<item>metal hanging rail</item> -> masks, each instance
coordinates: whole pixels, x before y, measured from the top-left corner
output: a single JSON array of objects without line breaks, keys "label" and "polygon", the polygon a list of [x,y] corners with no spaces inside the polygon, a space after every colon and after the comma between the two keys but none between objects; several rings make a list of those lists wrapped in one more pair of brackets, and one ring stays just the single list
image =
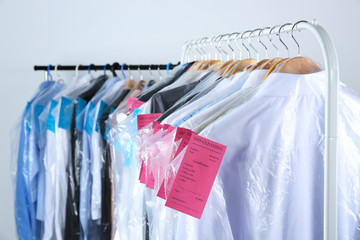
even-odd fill
[{"label": "metal hanging rail", "polygon": [[[34,68],[35,71],[39,71],[56,70],[54,69],[61,71],[75,71],[78,66],[78,70],[121,70],[122,66],[122,65],[118,64],[114,63],[116,64],[96,65],[92,64],[86,65],[77,65],[79,66],[73,65],[51,65],[47,66],[41,65],[42,66],[35,65]],[[176,64],[148,64],[150,65],[142,64],[137,65],[131,64],[127,65],[127,64],[124,65],[123,70],[129,70],[127,69],[134,70],[166,70],[170,69],[171,70],[180,64],[180,62]]]},{"label": "metal hanging rail", "polygon": [[[325,29],[314,20],[313,22],[301,21],[294,24],[285,24],[281,26],[280,31],[282,33],[304,30],[308,30],[314,34],[320,45],[323,55],[327,79],[326,84],[326,88],[325,121],[325,144],[324,167],[324,224],[323,226],[324,240],[337,240],[337,201],[338,197],[337,182],[337,148],[338,126],[338,96],[339,74],[339,67],[337,54],[334,45]],[[182,52],[181,63],[185,63],[189,57],[189,52],[191,51],[196,54],[196,52],[190,48],[194,41],[188,41],[184,43]],[[271,33],[271,28],[263,28],[259,36],[275,34],[277,33]],[[213,38],[203,38],[204,41],[200,40],[200,43],[212,43],[212,40],[225,35],[220,35]],[[243,33],[239,39],[249,39],[249,35],[244,38]],[[231,36],[231,34],[227,34],[226,35]]]}]

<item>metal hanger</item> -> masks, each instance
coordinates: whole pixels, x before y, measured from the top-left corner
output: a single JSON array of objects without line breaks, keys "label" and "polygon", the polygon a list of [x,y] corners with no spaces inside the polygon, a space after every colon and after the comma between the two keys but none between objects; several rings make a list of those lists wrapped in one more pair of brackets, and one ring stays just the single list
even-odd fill
[{"label": "metal hanger", "polygon": [[256,60],[259,61],[259,53],[257,49],[251,44],[252,36],[253,33],[257,31],[261,31],[263,29],[259,28],[257,29],[256,29],[250,32],[249,36],[248,37],[248,42],[251,48],[255,51],[256,55]]},{"label": "metal hanger", "polygon": [[[280,55],[278,47],[273,43],[271,35],[272,31],[277,27],[280,27],[280,25],[275,25],[277,26],[272,27],[269,32],[268,37],[269,40],[273,46],[276,50],[277,54],[277,57],[280,57]],[[277,35],[276,32],[275,34]]]},{"label": "metal hanger", "polygon": [[271,29],[270,27],[266,27],[264,28],[263,28],[259,31],[258,38],[259,43],[265,48],[266,57],[264,58],[269,58],[268,55],[268,49],[266,45],[261,41],[261,37],[260,37],[262,32],[267,29]]},{"label": "metal hanger", "polygon": [[287,53],[287,58],[291,57],[290,56],[289,49],[282,39],[281,38],[281,29],[285,27],[285,26],[292,25],[291,23],[287,23],[285,24],[284,24],[279,28],[278,33],[278,37],[280,42],[285,46]]},{"label": "metal hanger", "polygon": [[251,30],[246,30],[248,31],[245,31],[242,33],[240,38],[241,38],[242,47],[243,45],[244,47],[248,53],[248,58],[251,58],[251,54],[250,51],[245,45],[243,41],[244,37],[243,39],[244,34],[251,32]]},{"label": "metal hanger", "polygon": [[144,80],[144,78],[141,71],[140,66],[139,64],[138,66],[138,70],[140,78],[140,81]]},{"label": "metal hanger", "polygon": [[160,69],[160,65],[158,65],[158,70],[157,68],[159,75],[159,80],[162,81],[162,77]]}]

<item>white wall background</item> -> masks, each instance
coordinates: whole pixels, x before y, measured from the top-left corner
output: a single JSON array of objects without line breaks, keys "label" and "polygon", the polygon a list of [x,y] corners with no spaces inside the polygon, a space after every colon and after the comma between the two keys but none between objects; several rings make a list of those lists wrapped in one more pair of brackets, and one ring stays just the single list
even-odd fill
[{"label": "white wall background", "polygon": [[[360,0],[345,0],[341,1],[329,0],[304,0],[300,1],[286,0],[272,0],[242,1],[230,0],[216,1],[210,0],[156,1],[136,0],[130,1],[118,0],[94,1],[96,0],[56,1],[34,0],[30,1],[0,0],[0,129],[0,148],[1,152],[0,171],[0,239],[16,239],[13,209],[13,189],[10,178],[10,142],[11,128],[19,117],[27,102],[43,79],[43,72],[33,72],[33,64],[87,64],[91,62],[99,64],[118,62],[135,63],[157,63],[178,62],[183,42],[194,38],[275,25],[304,19],[309,20],[315,18],[327,29],[337,48],[340,61],[341,77],[345,83],[360,92],[360,79],[357,72],[359,63],[360,49]],[[300,38],[303,53],[321,62],[321,53],[311,34],[302,33]],[[283,36],[293,55],[296,49],[288,36]]]}]

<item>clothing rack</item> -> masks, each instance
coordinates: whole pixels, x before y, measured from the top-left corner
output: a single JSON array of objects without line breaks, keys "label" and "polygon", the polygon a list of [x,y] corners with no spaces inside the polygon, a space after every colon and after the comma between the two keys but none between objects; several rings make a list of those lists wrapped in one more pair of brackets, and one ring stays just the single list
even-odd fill
[{"label": "clothing rack", "polygon": [[104,65],[96,65],[92,64],[88,65],[55,65],[57,66],[51,65],[46,66],[44,65],[35,65],[34,67],[34,71],[42,71],[55,70],[66,71],[74,71],[77,69],[82,71],[85,70],[171,70],[180,64],[180,62],[176,64],[168,63],[170,64],[149,64],[151,65],[143,64],[135,65],[131,64],[129,65],[125,64],[121,65],[117,63],[111,64],[113,65],[108,64]]},{"label": "clothing rack", "polygon": [[[339,67],[337,54],[334,45],[325,29],[314,20],[313,22],[303,21],[299,21],[294,24],[287,24],[276,26],[272,28],[259,28],[254,30],[250,30],[237,34],[237,36],[242,35],[238,39],[250,41],[252,33],[256,31],[260,31],[258,36],[286,33],[290,33],[293,37],[293,31],[308,30],[314,34],[320,45],[323,54],[326,74],[327,78],[326,84],[325,107],[325,137],[324,172],[324,240],[337,240],[337,201],[338,197],[337,182],[337,146],[338,124],[338,96],[339,74]],[[215,45],[214,52],[216,57],[216,48],[221,55],[221,40],[223,36],[229,36],[228,41],[233,34],[224,34],[210,38],[206,37],[199,40],[188,41],[184,43],[181,60],[182,64],[189,59],[189,53],[192,52],[196,56],[196,51],[202,52],[198,50],[198,43],[209,43],[212,47]],[[279,27],[279,31],[271,32],[275,27]],[[195,41],[195,52],[192,48]],[[294,38],[295,42],[299,46],[298,44]],[[220,37],[220,40],[216,40]]]}]

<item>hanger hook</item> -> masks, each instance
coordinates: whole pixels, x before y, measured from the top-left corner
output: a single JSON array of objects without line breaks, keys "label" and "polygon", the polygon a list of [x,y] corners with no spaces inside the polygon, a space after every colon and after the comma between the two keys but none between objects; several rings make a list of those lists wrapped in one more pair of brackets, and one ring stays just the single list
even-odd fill
[{"label": "hanger hook", "polygon": [[240,38],[241,38],[242,45],[244,46],[248,53],[248,58],[252,57],[251,56],[250,51],[245,45],[243,41],[243,37],[245,33],[250,33],[251,31],[252,30],[248,30],[244,32],[243,32]]},{"label": "hanger hook", "polygon": [[144,79],[140,68],[140,63],[138,66],[138,70],[140,78],[140,81]]},{"label": "hanger hook", "polygon": [[59,78],[58,71],[58,65],[53,66],[55,67],[54,72],[55,77]]},{"label": "hanger hook", "polygon": [[300,56],[300,46],[297,40],[295,39],[294,34],[294,29],[298,24],[303,22],[307,23],[309,21],[301,20],[295,23],[294,24],[291,30],[291,36],[295,42],[297,46],[297,55]]},{"label": "hanger hook", "polygon": [[230,44],[232,34],[233,35],[239,34],[235,32],[230,34],[229,35],[229,36],[227,40],[228,47],[229,47],[232,52],[232,59],[235,59],[235,52],[233,48],[232,48]]},{"label": "hanger hook", "polygon": [[[90,75],[91,68],[92,66],[96,67],[95,66],[94,64],[90,64],[88,67],[88,72]],[[96,70],[95,69],[95,71],[96,71]]]},{"label": "hanger hook", "polygon": [[124,78],[125,79],[126,79],[126,75],[124,71],[124,67],[128,65],[125,63],[124,62],[121,66],[121,71]]},{"label": "hanger hook", "polygon": [[170,67],[172,64],[173,63],[169,62],[166,67],[167,75],[169,75],[169,71]]},{"label": "hanger hook", "polygon": [[248,42],[251,48],[255,51],[256,55],[256,60],[259,61],[259,53],[257,49],[251,44],[252,36],[253,33],[257,31],[261,31],[263,29],[259,28],[257,29],[255,29],[251,31],[248,38]]},{"label": "hanger hook", "polygon": [[219,45],[222,52],[225,54],[227,61],[230,59],[229,53],[225,51],[222,45],[222,39],[230,34],[223,34],[220,39],[219,41]]},{"label": "hanger hook", "polygon": [[287,46],[281,38],[280,33],[281,33],[281,29],[285,27],[285,26],[292,25],[291,23],[287,23],[285,24],[284,24],[279,28],[278,33],[278,37],[280,42],[285,46],[287,52],[287,56],[289,59],[290,55],[289,50]]},{"label": "hanger hook", "polygon": [[[221,45],[219,43],[222,37],[222,35],[220,35],[216,37],[215,42],[215,46],[219,53],[219,58],[221,62],[222,60],[222,56]],[[219,40],[216,39],[220,38],[219,39]]]},{"label": "hanger hook", "polygon": [[[269,40],[275,49],[276,49],[277,53],[277,57],[278,57],[280,56],[278,47],[274,44],[272,40],[271,33],[276,27],[280,27],[280,25],[275,25],[277,26],[274,26],[270,29],[269,34],[268,36]],[[277,35],[276,31],[275,34]]]},{"label": "hanger hook", "polygon": [[111,67],[111,66],[108,62],[106,65],[105,63],[104,70],[104,75],[106,75],[106,71],[108,66]]},{"label": "hanger hook", "polygon": [[223,48],[221,42],[222,44],[222,40],[225,36],[229,36],[231,34],[224,34],[220,37],[219,42],[219,46],[221,50],[226,56],[227,61],[231,60],[230,59],[230,55],[229,57],[228,51],[227,53]]},{"label": "hanger hook", "polygon": [[[120,64],[117,62],[115,62],[111,65],[109,63],[110,68],[111,67],[111,71],[113,75],[113,77],[117,77],[116,71],[115,70],[120,67]],[[106,72],[106,67],[104,67],[104,75],[106,75],[105,72],[106,74],[105,70]]]},{"label": "hanger hook", "polygon": [[262,32],[267,29],[271,29],[270,27],[267,27],[263,28],[259,31],[258,38],[259,43],[265,48],[266,58],[266,59],[270,58],[268,56],[268,49],[266,45],[262,42],[260,37]]},{"label": "hanger hook", "polygon": [[80,64],[77,64],[75,68],[75,77],[77,77],[78,76],[78,72]]},{"label": "hanger hook", "polygon": [[53,81],[53,78],[50,72],[51,64],[49,64],[47,68],[48,77],[49,75],[50,77],[50,81]]},{"label": "hanger hook", "polygon": [[194,61],[197,61],[197,57],[196,53],[192,48],[193,42],[197,39],[192,39],[194,40],[191,40],[189,45],[189,49],[192,53],[194,58]]},{"label": "hanger hook", "polygon": [[209,39],[208,37],[204,37],[201,42],[203,42],[203,46],[202,49],[205,55],[205,60],[210,60],[211,58],[210,53],[207,48],[206,45],[207,40]]},{"label": "hanger hook", "polygon": [[204,60],[208,60],[207,55],[207,53],[204,49],[205,46],[206,48],[205,44],[205,40],[206,42],[207,37],[203,37],[205,38],[200,39],[200,49],[202,53],[204,56]]},{"label": "hanger hook", "polygon": [[215,46],[214,41],[216,38],[216,36],[215,36],[211,38],[210,41],[210,45],[212,48],[214,52],[214,59],[217,60],[218,60],[217,53],[217,51],[215,50],[217,50]]},{"label": "hanger hook", "polygon": [[154,79],[151,67],[151,65],[149,65],[149,68],[148,68],[150,76],[151,76],[151,80],[153,80]]},{"label": "hanger hook", "polygon": [[160,65],[158,65],[157,71],[158,69],[159,77],[160,81],[162,81],[162,77],[160,69]]},{"label": "hanger hook", "polygon": [[194,44],[195,46],[195,50],[198,54],[199,52],[200,58],[200,60],[203,60],[203,56],[202,52],[198,49],[198,45],[199,39],[196,39],[196,40]]},{"label": "hanger hook", "polygon": [[133,76],[129,65],[125,65],[127,66],[128,73],[129,71],[130,80],[133,80]]},{"label": "hanger hook", "polygon": [[242,50],[238,43],[239,35],[240,37],[241,32],[238,32],[240,33],[236,33],[238,34],[236,35],[234,40],[235,44],[239,50],[239,58],[241,61],[242,57]]}]

